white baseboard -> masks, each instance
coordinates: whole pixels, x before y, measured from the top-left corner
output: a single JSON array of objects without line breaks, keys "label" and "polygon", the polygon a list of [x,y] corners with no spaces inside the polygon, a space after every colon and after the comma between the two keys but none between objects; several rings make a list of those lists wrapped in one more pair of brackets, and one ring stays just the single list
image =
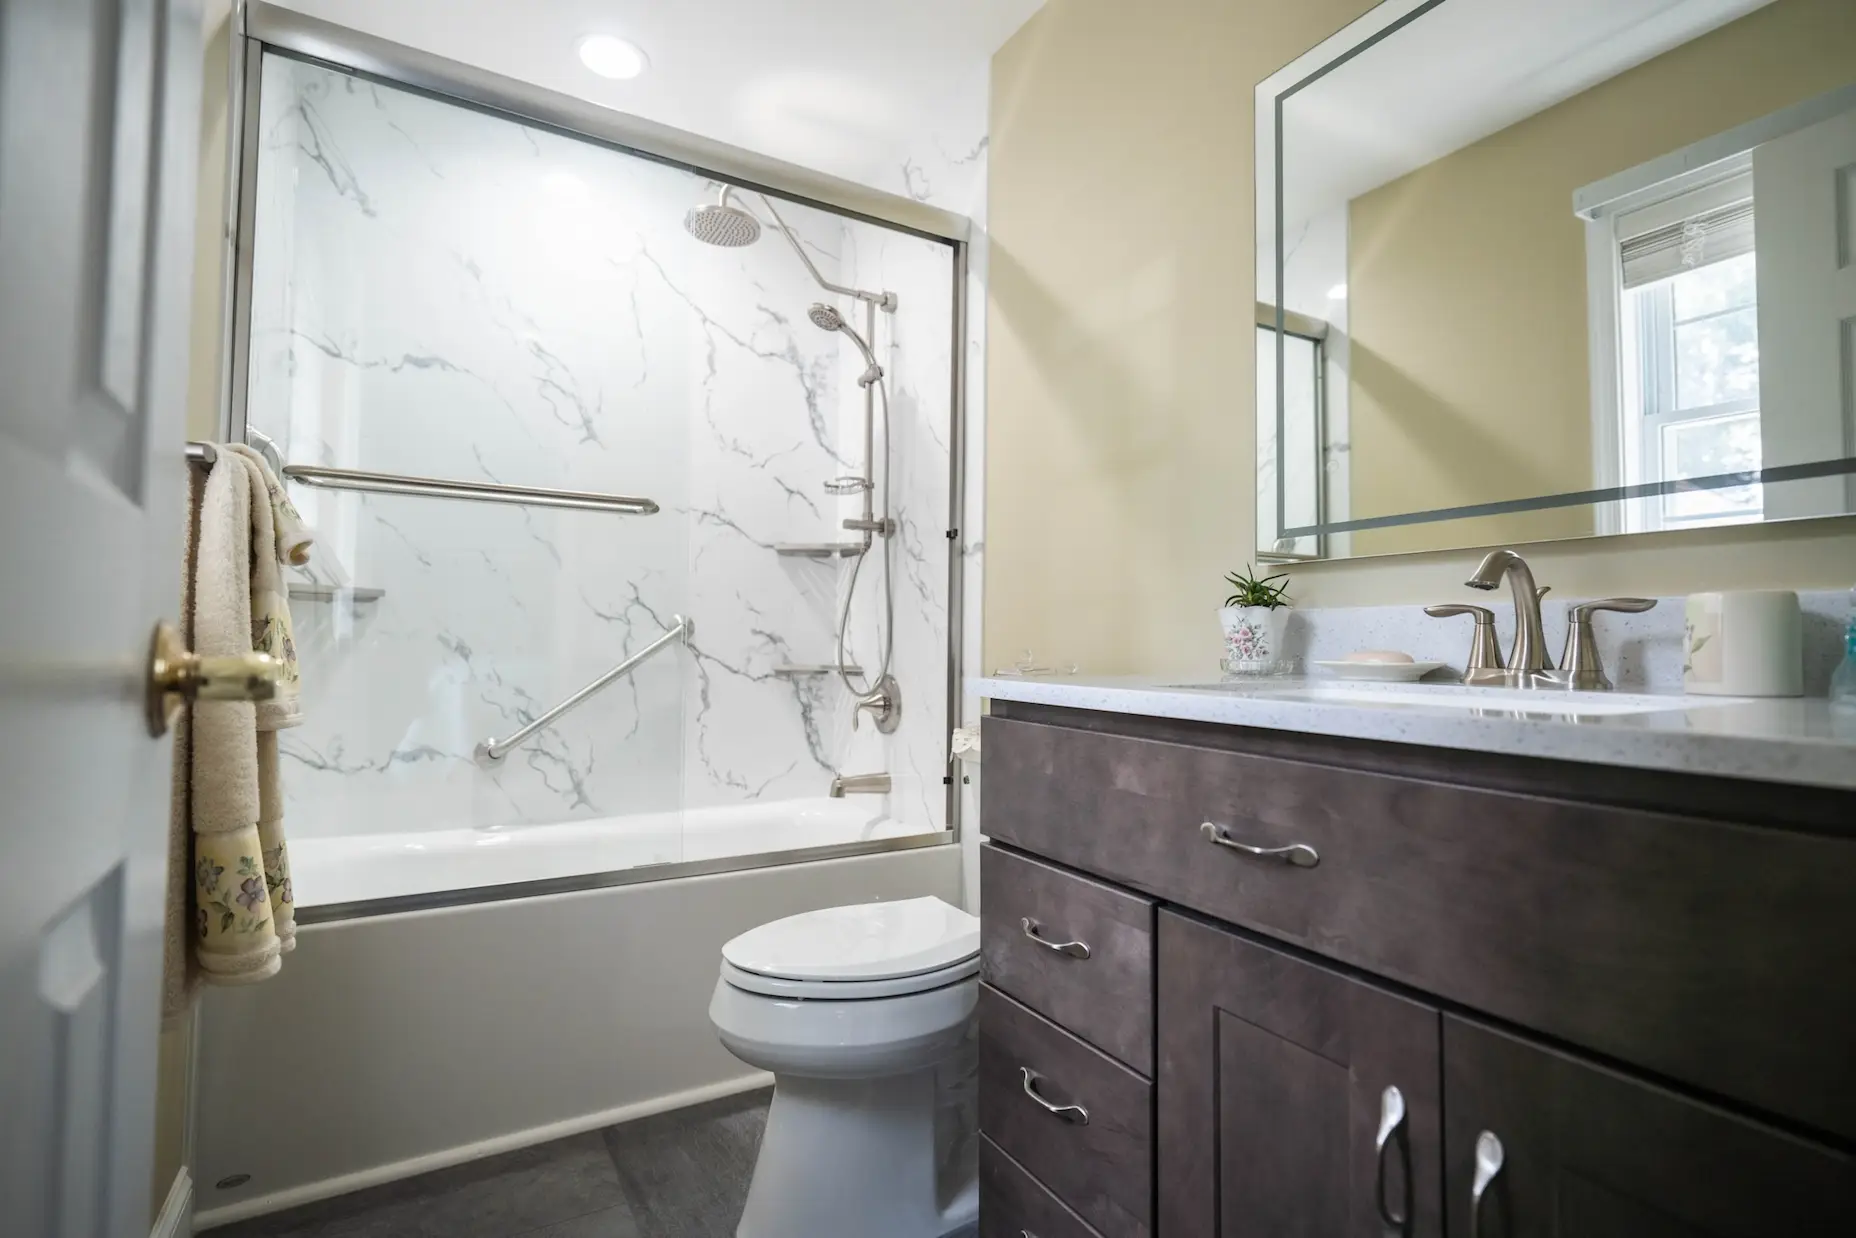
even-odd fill
[{"label": "white baseboard", "polygon": [[[193,1230],[173,1231],[184,1238],[198,1232],[490,1156],[771,1086],[774,1077],[768,1072],[752,1072],[732,1079],[448,1149],[339,1176],[203,1211],[193,1218]],[[158,1231],[157,1238],[169,1238],[168,1234]]]},{"label": "white baseboard", "polygon": [[194,1232],[192,1222],[193,1194],[192,1181],[189,1172],[184,1166],[176,1175],[162,1208],[152,1227],[150,1238],[191,1238]]}]

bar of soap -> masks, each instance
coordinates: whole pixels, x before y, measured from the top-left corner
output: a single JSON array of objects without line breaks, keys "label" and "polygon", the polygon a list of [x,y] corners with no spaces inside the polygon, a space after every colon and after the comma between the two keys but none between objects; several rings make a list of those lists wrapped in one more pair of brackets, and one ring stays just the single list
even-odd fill
[{"label": "bar of soap", "polygon": [[1342,660],[1351,663],[1403,664],[1412,664],[1416,660],[1407,653],[1397,651],[1369,650],[1346,654]]}]

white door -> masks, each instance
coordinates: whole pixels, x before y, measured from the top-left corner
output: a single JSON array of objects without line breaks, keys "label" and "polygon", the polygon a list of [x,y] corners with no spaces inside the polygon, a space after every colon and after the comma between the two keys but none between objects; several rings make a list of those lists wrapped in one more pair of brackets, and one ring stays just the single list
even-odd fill
[{"label": "white door", "polygon": [[[1765,467],[1842,459],[1856,454],[1856,270],[1856,110],[1758,146],[1753,156],[1758,283],[1762,454]],[[1767,487],[1765,509],[1767,519],[1836,514],[1855,510],[1856,488],[1847,477],[1828,477]]]},{"label": "white door", "polygon": [[141,698],[152,624],[177,618],[185,488],[183,445],[200,60],[200,14],[195,0],[0,0],[0,1231],[10,1238],[148,1234],[170,744],[149,736]]}]

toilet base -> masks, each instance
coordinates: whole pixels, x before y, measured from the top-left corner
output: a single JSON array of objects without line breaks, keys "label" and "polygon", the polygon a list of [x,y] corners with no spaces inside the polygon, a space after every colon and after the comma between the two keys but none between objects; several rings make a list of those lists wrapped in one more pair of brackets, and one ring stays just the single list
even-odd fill
[{"label": "toilet base", "polygon": [[955,1174],[960,1184],[944,1204],[936,1166],[936,1069],[863,1080],[779,1076],[742,1218],[736,1231],[737,1238],[936,1238],[970,1231],[977,1216],[977,1171],[970,1138]]}]

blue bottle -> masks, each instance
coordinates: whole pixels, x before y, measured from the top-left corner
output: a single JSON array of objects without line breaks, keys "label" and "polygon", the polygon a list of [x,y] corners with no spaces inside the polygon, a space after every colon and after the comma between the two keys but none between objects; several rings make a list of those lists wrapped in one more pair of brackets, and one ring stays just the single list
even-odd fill
[{"label": "blue bottle", "polygon": [[1844,659],[1832,677],[1829,693],[1831,707],[1840,712],[1856,713],[1856,589],[1851,590],[1851,610],[1846,626]]}]

